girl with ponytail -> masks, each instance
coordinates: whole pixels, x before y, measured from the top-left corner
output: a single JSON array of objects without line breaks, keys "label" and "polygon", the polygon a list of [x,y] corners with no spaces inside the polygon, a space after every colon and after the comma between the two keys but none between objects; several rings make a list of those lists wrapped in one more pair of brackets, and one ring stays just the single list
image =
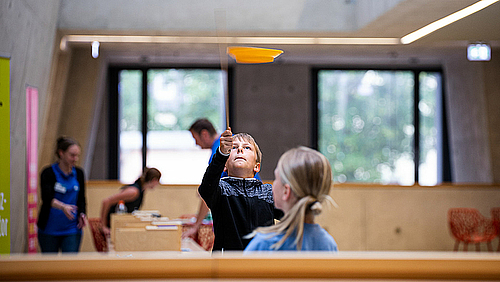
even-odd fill
[{"label": "girl with ponytail", "polygon": [[330,203],[337,206],[329,194],[332,183],[332,176],[331,167],[326,157],[317,151],[306,147],[299,147],[285,152],[280,158],[275,171],[275,178],[272,189],[275,206],[284,211],[285,215],[280,222],[272,226],[258,228],[247,237],[254,237],[246,248],[244,252],[257,251],[290,250],[315,251],[337,251],[337,244],[331,235],[319,225],[314,223],[314,217],[322,212],[323,203]]}]

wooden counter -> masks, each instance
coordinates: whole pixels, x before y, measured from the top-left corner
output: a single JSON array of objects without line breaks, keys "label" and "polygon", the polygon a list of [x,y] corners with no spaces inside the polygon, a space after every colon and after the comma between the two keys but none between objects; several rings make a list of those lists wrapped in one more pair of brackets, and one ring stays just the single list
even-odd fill
[{"label": "wooden counter", "polygon": [[13,255],[0,257],[0,280],[60,280],[73,281],[77,280],[172,279],[246,279],[279,280],[296,278],[305,279],[361,279],[365,280],[388,279],[411,280],[415,279],[432,280],[500,280],[500,255],[493,253],[480,254],[475,253],[430,252],[343,252],[335,254],[286,252],[244,255],[240,252],[234,253],[226,252],[222,254],[171,252],[122,252],[111,254],[81,254],[68,256],[58,255]]}]

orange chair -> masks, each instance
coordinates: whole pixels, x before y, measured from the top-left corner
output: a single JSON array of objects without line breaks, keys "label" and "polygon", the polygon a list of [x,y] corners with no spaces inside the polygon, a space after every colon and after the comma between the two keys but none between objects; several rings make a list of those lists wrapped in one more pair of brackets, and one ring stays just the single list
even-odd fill
[{"label": "orange chair", "polygon": [[497,231],[493,224],[493,220],[485,218],[477,209],[469,208],[453,208],[448,210],[448,218],[450,230],[453,236],[456,240],[454,251],[458,251],[458,249],[460,242],[464,242],[464,251],[468,251],[468,244],[472,243],[476,244],[476,251],[480,251],[480,243],[484,242],[487,243],[488,251],[492,251],[491,242],[497,235]]},{"label": "orange chair", "polygon": [[102,233],[100,229],[101,223],[101,219],[99,218],[89,218],[88,220],[91,231],[93,236],[93,240],[95,249],[99,252],[108,252],[107,240],[103,233]]},{"label": "orange chair", "polygon": [[205,250],[210,251],[212,250],[214,242],[214,238],[215,238],[213,230],[213,225],[211,224],[203,224],[200,228],[198,232],[198,241],[197,239],[198,244],[202,246]]},{"label": "orange chair", "polygon": [[[190,237],[203,248],[208,251],[212,250],[213,245],[214,241],[214,235],[213,230],[212,223],[208,224],[202,224],[199,229],[197,233]],[[183,224],[182,229],[183,234],[192,227],[193,223],[196,219],[197,214],[183,214],[179,218],[184,220],[188,220],[188,222]]]},{"label": "orange chair", "polygon": [[[491,212],[493,223],[496,229],[497,235],[500,239],[500,207],[496,207],[491,209]],[[497,252],[500,252],[500,240],[497,248]]]}]

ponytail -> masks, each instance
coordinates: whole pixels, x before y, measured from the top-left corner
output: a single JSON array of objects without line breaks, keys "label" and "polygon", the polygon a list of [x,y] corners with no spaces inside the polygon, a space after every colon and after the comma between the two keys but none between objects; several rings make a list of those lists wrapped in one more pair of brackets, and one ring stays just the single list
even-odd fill
[{"label": "ponytail", "polygon": [[300,147],[290,150],[283,154],[278,162],[277,168],[280,179],[283,184],[289,184],[292,191],[298,200],[290,210],[285,215],[280,222],[275,225],[266,227],[259,227],[245,238],[255,237],[256,233],[261,233],[265,234],[270,233],[285,234],[280,240],[271,246],[272,249],[278,250],[290,236],[295,236],[294,244],[297,246],[297,250],[301,250],[304,230],[304,224],[307,216],[311,214],[315,216],[321,213],[323,208],[322,203],[326,202],[336,206],[332,198],[328,195],[332,185],[332,175],[330,163],[323,155],[312,149],[304,147]]},{"label": "ponytail", "polygon": [[146,167],[143,172],[143,173],[139,179],[141,183],[141,185],[150,181],[155,180],[159,180],[161,177],[161,173],[158,169],[154,168],[148,168]]}]

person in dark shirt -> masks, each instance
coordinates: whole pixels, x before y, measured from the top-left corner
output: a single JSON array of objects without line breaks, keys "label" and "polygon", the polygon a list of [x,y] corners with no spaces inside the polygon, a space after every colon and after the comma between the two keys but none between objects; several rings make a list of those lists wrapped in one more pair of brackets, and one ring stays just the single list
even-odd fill
[{"label": "person in dark shirt", "polygon": [[153,188],[157,186],[161,177],[161,174],[159,170],[155,168],[145,168],[143,173],[133,184],[122,187],[119,192],[103,200],[101,208],[101,231],[106,237],[110,235],[110,214],[115,212],[116,204],[120,201],[124,201],[128,214],[140,208],[142,204],[145,191]]},{"label": "person in dark shirt", "polygon": [[[191,126],[189,130],[191,133],[194,140],[195,138],[196,145],[200,146],[203,149],[211,149],[211,155],[208,162],[209,165],[211,161],[218,149],[220,144],[220,137],[212,123],[208,119],[204,118],[200,118],[195,121]],[[209,211],[209,209],[206,204],[202,199],[196,216],[196,220],[189,229],[182,233],[182,238],[191,237],[198,233],[198,231],[203,221],[206,217]],[[254,177],[261,180],[258,171]],[[221,177],[224,177],[228,176],[226,172],[222,172]]]},{"label": "person in dark shirt", "polygon": [[[274,225],[274,218],[279,218],[282,214],[280,210],[275,210],[272,192],[272,185],[264,184],[259,180],[255,178],[255,174],[260,171],[262,153],[252,136],[246,133],[240,133],[233,136],[230,127],[220,136],[220,145],[205,173],[201,184],[198,189],[199,193],[212,212],[215,239],[214,240],[213,251],[228,250],[244,250],[250,239],[243,238],[257,227]],[[228,177],[220,177],[223,171],[227,171]]]}]

